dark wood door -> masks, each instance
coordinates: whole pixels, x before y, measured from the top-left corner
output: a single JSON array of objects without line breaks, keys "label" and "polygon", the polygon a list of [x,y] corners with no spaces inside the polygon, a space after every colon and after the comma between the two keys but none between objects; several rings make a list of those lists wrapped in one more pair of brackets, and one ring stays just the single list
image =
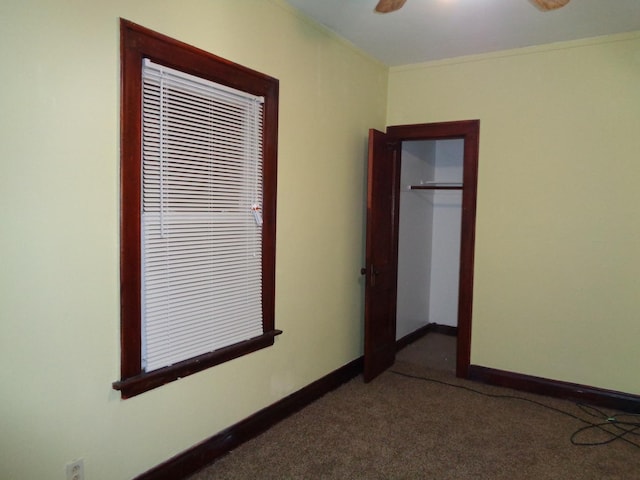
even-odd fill
[{"label": "dark wood door", "polygon": [[398,212],[396,191],[399,180],[399,162],[398,151],[389,140],[387,134],[371,129],[369,135],[366,254],[366,265],[362,272],[366,275],[365,298],[365,335],[364,358],[364,381],[370,381],[394,363],[396,348],[397,245],[397,216]]},{"label": "dark wood door", "polygon": [[401,146],[404,141],[464,139],[464,147],[460,253],[460,265],[456,376],[468,379],[470,361],[475,231],[476,201],[480,120],[464,120],[451,122],[389,126],[385,133],[370,129],[369,138],[366,254],[366,265],[362,272],[366,274],[365,310],[364,381],[370,381],[394,363],[396,348],[397,257]]}]

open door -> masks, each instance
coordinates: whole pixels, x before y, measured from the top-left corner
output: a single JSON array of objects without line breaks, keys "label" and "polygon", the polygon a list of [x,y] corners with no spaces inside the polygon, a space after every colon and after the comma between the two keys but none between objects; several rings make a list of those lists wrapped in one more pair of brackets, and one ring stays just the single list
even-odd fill
[{"label": "open door", "polygon": [[396,343],[397,250],[397,191],[399,179],[399,161],[397,149],[390,143],[386,134],[372,129],[369,133],[366,254],[366,264],[361,273],[366,275],[365,298],[365,317],[364,378],[365,382],[370,381],[392,365],[395,361]]},{"label": "open door", "polygon": [[369,136],[366,252],[366,264],[361,273],[366,274],[365,304],[364,381],[369,382],[394,363],[396,350],[396,313],[397,291],[399,204],[401,148],[403,141],[451,139],[464,139],[460,258],[456,376],[468,379],[470,361],[476,206],[480,120],[459,121],[424,124],[389,126],[385,133],[370,129]]}]

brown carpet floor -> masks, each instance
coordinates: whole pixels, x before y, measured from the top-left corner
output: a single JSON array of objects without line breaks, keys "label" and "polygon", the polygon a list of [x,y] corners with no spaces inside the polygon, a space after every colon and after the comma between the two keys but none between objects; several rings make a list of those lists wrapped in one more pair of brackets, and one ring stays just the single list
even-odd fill
[{"label": "brown carpet floor", "polygon": [[[601,446],[576,446],[569,441],[573,433],[586,424],[578,420],[528,402],[507,398],[493,398],[443,384],[398,375],[395,371],[470,388],[491,394],[515,395],[536,401],[592,421],[596,421],[570,402],[527,394],[456,379],[453,374],[455,338],[429,335],[400,352],[395,367],[367,385],[358,377],[275,426],[262,435],[246,443],[194,476],[189,480],[232,479],[493,479],[582,479],[587,480],[640,479],[640,449],[620,440]],[[592,442],[609,438],[594,431],[587,431],[577,439]],[[424,351],[426,345],[431,345],[431,353]],[[433,343],[441,346],[439,353]]]}]

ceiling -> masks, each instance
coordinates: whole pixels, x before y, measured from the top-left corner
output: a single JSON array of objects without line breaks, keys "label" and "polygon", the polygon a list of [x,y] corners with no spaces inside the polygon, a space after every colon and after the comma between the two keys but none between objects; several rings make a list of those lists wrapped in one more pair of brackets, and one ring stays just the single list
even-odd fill
[{"label": "ceiling", "polygon": [[408,0],[401,10],[386,15],[373,12],[378,0],[285,0],[292,6],[390,67],[549,43],[640,30],[640,0],[571,0],[567,6],[558,10],[541,12],[528,0]]}]

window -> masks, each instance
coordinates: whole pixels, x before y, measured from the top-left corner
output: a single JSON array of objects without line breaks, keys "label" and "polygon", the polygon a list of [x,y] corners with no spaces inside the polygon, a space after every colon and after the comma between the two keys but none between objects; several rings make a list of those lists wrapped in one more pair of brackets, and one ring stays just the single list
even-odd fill
[{"label": "window", "polygon": [[121,143],[121,379],[113,384],[127,398],[239,356],[273,345],[275,336],[282,332],[274,328],[275,225],[278,81],[124,20],[121,21]]}]

